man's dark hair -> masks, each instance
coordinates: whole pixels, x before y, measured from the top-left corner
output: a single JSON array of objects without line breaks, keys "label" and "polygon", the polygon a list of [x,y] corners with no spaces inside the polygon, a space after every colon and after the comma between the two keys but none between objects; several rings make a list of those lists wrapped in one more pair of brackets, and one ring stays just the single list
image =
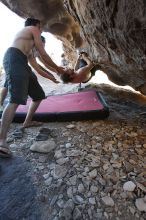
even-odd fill
[{"label": "man's dark hair", "polygon": [[63,82],[64,83],[68,83],[72,81],[72,79],[70,75],[66,73],[65,73],[60,76],[60,77]]},{"label": "man's dark hair", "polygon": [[31,18],[27,18],[25,22],[25,27],[28,26],[37,26],[35,25],[40,24],[40,21],[37,19]]},{"label": "man's dark hair", "polygon": [[46,43],[45,37],[41,35],[41,39],[43,43]]}]

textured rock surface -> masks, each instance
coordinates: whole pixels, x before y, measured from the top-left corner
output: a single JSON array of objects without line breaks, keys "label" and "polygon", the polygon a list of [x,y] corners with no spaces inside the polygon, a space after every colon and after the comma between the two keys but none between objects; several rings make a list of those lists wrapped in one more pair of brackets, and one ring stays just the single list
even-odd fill
[{"label": "textured rock surface", "polygon": [[30,16],[40,19],[44,24],[45,30],[54,34],[58,37],[63,40],[65,46],[65,52],[69,55],[69,59],[73,61],[76,55],[74,50],[82,45],[80,34],[85,42],[84,46],[86,51],[89,53],[90,57],[100,64],[100,68],[107,74],[110,80],[120,85],[129,85],[135,89],[140,90],[141,92],[146,94],[146,39],[146,3],[142,0],[131,0],[127,1],[123,0],[117,1],[119,0],[91,0],[93,1],[85,0],[82,1],[78,0],[71,1],[51,0],[45,0],[41,1],[37,0],[27,0],[23,1],[15,0],[16,1],[8,0],[0,0],[16,13],[24,18]]},{"label": "textured rock surface", "polygon": [[146,35],[146,16],[145,12],[146,8],[145,2],[141,0],[139,1],[123,1],[125,0],[118,1],[114,1],[106,0],[102,1],[98,0],[90,1],[78,1],[67,1],[71,4],[68,3],[71,14],[78,20],[82,29],[83,36],[87,42],[87,50],[92,58],[100,63],[102,69],[108,76],[111,80],[118,84],[123,85],[129,85],[136,88],[146,82],[146,43],[145,39]]}]

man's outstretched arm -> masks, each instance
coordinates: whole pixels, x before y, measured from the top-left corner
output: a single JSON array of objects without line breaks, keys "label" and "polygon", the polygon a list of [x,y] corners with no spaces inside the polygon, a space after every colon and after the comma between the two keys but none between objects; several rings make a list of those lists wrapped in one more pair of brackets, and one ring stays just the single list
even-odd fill
[{"label": "man's outstretched arm", "polygon": [[35,46],[39,53],[39,54],[45,63],[45,65],[47,65],[46,67],[48,68],[49,66],[54,69],[55,72],[59,75],[65,73],[65,70],[61,67],[60,67],[54,63],[52,59],[50,57],[46,52],[43,46],[40,36],[40,32],[37,27],[32,27],[32,33],[34,41]]},{"label": "man's outstretched arm", "polygon": [[45,78],[46,78],[54,82],[55,83],[59,83],[51,73],[46,70],[41,65],[37,63],[36,59],[32,57],[28,57],[30,58],[28,60],[30,64],[37,73]]}]

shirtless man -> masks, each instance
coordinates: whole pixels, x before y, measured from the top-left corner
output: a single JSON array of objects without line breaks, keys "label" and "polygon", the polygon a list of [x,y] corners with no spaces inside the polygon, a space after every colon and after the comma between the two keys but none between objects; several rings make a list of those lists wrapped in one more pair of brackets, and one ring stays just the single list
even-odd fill
[{"label": "shirtless man", "polygon": [[[91,72],[90,72],[94,66],[94,65],[91,61],[86,54],[87,53],[84,53],[80,54],[78,58],[74,69],[68,69],[68,71],[63,74],[60,75],[60,77],[64,83],[78,83],[87,82],[91,77]],[[79,68],[80,59],[82,59],[88,64],[84,66],[80,68]]]},{"label": "shirtless man", "polygon": [[[52,74],[53,73],[51,73],[45,68],[36,61],[36,58],[38,58],[41,63],[44,63],[42,64],[47,65],[41,57],[37,50],[36,51],[35,47],[28,57],[28,61],[29,63],[37,73],[43,77],[48,79],[54,82],[55,83],[59,83]],[[43,44],[43,47],[45,47],[45,39],[42,35],[41,38]],[[51,67],[50,68],[51,70]]]},{"label": "shirtless man", "polygon": [[4,56],[3,63],[8,83],[8,87],[10,96],[10,99],[8,104],[5,108],[2,115],[1,127],[0,132],[0,157],[11,157],[11,152],[6,142],[7,134],[11,123],[18,106],[21,104],[25,105],[27,100],[28,94],[32,99],[25,121],[23,125],[25,127],[33,125],[32,118],[34,113],[37,109],[40,103],[45,97],[44,92],[39,84],[36,80],[32,75],[32,71],[28,64],[28,57],[34,47],[36,48],[40,55],[42,59],[46,64],[47,66],[54,70],[57,74],[65,73],[64,69],[56,65],[49,56],[46,52],[43,46],[41,39],[41,35],[42,29],[41,24],[39,20],[35,19],[28,18],[25,23],[25,27],[19,32],[17,34],[10,48],[9,47]]},{"label": "shirtless man", "polygon": [[[55,83],[59,83],[51,73],[47,71],[44,67],[37,62],[36,59],[37,58],[45,65],[44,61],[41,58],[39,54],[35,48],[33,50],[28,57],[28,61],[31,66],[32,66],[35,71],[36,72],[43,77],[44,77],[54,82]],[[8,84],[7,80],[5,80],[4,85],[1,91],[0,96],[0,111],[2,112],[4,108],[4,106],[3,105],[7,95],[8,91]],[[44,48],[45,46],[45,39],[42,35],[41,38]]]}]

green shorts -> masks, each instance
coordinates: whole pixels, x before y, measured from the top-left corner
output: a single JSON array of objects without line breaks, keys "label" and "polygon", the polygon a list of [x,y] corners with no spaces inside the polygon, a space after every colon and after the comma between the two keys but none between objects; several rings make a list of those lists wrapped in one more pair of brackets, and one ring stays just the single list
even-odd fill
[{"label": "green shorts", "polygon": [[12,103],[20,104],[25,105],[27,101],[28,95],[32,98],[33,101],[38,101],[44,99],[45,99],[45,94],[42,88],[38,82],[36,75],[33,73],[28,63],[27,57],[18,49],[13,47],[9,47],[4,56],[3,63],[4,68],[6,75],[6,79],[8,90],[9,90],[10,98],[9,102]]}]

